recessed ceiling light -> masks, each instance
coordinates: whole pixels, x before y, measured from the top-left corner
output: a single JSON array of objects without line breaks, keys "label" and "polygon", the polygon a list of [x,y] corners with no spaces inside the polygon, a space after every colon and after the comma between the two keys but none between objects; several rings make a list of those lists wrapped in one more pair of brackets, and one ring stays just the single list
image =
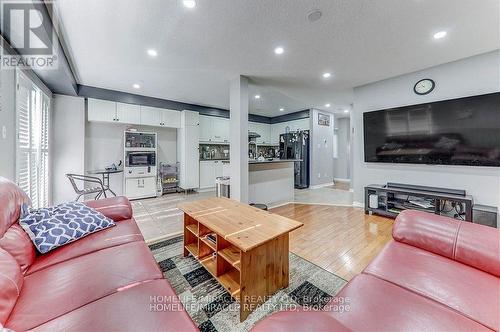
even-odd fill
[{"label": "recessed ceiling light", "polygon": [[345,112],[343,113],[349,113],[349,110],[347,109],[343,111]]},{"label": "recessed ceiling light", "polygon": [[284,110],[284,108],[280,108],[279,111],[283,112]]},{"label": "recessed ceiling light", "polygon": [[148,55],[154,57],[156,57],[158,54],[156,50],[154,49],[148,49],[147,52]]},{"label": "recessed ceiling light", "polygon": [[328,103],[324,105],[326,106],[324,107],[328,108],[332,105]]},{"label": "recessed ceiling light", "polygon": [[191,9],[196,7],[196,1],[194,0],[183,0],[183,5],[187,8]]},{"label": "recessed ceiling light", "polygon": [[278,55],[280,55],[284,53],[284,48],[282,47],[277,47],[274,49],[274,53]]},{"label": "recessed ceiling light", "polygon": [[325,78],[326,79],[331,77],[331,73],[327,72],[326,72],[322,74],[323,78]]},{"label": "recessed ceiling light", "polygon": [[447,31],[440,31],[438,32],[437,32],[433,35],[434,39],[441,39],[445,37],[446,37],[447,33]]},{"label": "recessed ceiling light", "polygon": [[133,88],[138,89],[141,87],[140,85],[136,83],[137,84],[133,84]]},{"label": "recessed ceiling light", "polygon": [[259,99],[262,97],[259,95],[255,95],[254,97],[255,99]]}]

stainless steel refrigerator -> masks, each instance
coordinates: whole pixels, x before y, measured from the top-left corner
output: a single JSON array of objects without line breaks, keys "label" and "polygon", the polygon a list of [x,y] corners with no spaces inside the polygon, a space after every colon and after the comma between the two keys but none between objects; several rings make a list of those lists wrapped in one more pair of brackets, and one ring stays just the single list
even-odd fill
[{"label": "stainless steel refrigerator", "polygon": [[309,159],[310,143],[309,130],[304,131],[292,132],[280,135],[280,159],[301,159],[302,161],[293,163],[295,164],[295,188],[302,189],[308,188],[310,183]]}]

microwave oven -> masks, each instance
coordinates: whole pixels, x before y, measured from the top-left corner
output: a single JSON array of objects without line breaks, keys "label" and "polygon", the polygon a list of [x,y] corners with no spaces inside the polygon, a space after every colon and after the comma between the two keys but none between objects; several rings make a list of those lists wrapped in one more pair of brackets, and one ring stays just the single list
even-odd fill
[{"label": "microwave oven", "polygon": [[128,152],[126,155],[125,166],[128,167],[137,167],[152,166],[156,166],[156,152]]}]

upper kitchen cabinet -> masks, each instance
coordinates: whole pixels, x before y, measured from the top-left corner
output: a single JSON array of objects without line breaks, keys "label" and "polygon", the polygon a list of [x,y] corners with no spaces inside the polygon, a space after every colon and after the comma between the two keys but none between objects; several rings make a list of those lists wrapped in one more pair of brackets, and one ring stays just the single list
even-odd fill
[{"label": "upper kitchen cabinet", "polygon": [[116,122],[116,103],[111,101],[102,100],[96,99],[92,99],[88,98],[88,121],[112,122]]},{"label": "upper kitchen cabinet", "polygon": [[140,107],[139,105],[128,104],[122,103],[116,103],[116,121],[121,123],[132,124],[141,124]]},{"label": "upper kitchen cabinet", "polygon": [[229,143],[229,119],[217,117],[207,116],[200,115],[199,119],[200,125],[200,141],[202,142],[225,143]]},{"label": "upper kitchen cabinet", "polygon": [[140,112],[141,116],[141,124],[144,125],[164,127],[175,128],[180,128],[181,124],[181,117],[179,111],[159,108],[145,106],[141,106]]}]

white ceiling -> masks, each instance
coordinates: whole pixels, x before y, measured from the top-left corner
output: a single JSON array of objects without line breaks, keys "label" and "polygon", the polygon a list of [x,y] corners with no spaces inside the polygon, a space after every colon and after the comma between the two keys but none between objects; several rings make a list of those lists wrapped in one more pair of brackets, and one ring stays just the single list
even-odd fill
[{"label": "white ceiling", "polygon": [[[180,0],[56,0],[56,7],[64,36],[74,63],[78,80],[82,84],[209,106],[229,108],[229,80],[241,74],[251,77],[251,94],[259,93],[263,98],[250,101],[251,113],[270,116],[283,114],[311,107],[340,112],[353,102],[352,88],[372,82],[448,62],[500,48],[500,5],[498,0],[248,0],[197,0],[197,8],[190,10],[183,7]],[[318,21],[310,24],[305,15],[313,9],[320,9],[324,16]],[[448,37],[435,41],[431,35],[440,30],[448,30]],[[147,48],[155,48],[159,54],[157,58],[150,58],[146,53]],[[286,53],[277,57],[273,51],[276,46],[283,46]],[[325,70],[334,74],[328,81],[320,76]],[[140,90],[131,88],[134,83],[142,85]],[[327,102],[333,105],[328,109],[324,107]]]}]

